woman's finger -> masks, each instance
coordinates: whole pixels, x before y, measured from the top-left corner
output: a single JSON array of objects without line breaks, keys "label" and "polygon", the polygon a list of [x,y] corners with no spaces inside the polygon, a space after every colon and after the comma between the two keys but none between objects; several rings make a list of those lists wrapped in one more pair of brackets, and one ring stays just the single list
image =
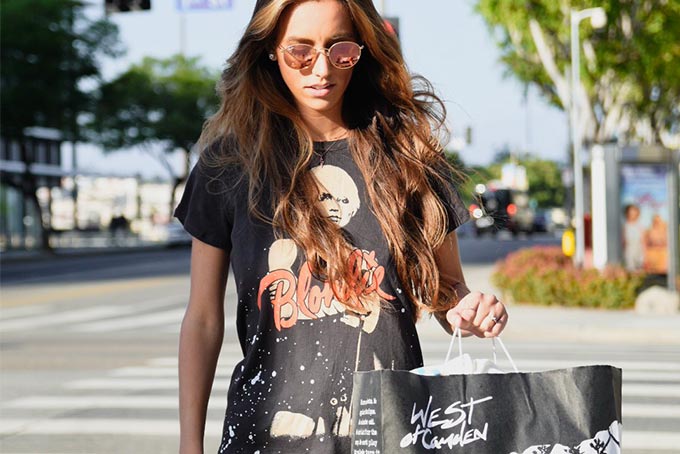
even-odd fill
[{"label": "woman's finger", "polygon": [[507,311],[502,306],[502,312],[499,316],[494,315],[490,315],[488,319],[488,324],[484,331],[484,337],[488,338],[493,337],[499,336],[504,329],[507,323],[508,317]]}]

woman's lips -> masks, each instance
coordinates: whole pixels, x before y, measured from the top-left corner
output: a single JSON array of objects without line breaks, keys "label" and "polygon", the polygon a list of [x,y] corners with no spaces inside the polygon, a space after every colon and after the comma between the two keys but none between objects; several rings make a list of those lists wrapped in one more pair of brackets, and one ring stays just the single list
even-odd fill
[{"label": "woman's lips", "polygon": [[309,93],[312,97],[325,97],[331,92],[335,85],[333,84],[319,84],[305,87],[305,91]]}]

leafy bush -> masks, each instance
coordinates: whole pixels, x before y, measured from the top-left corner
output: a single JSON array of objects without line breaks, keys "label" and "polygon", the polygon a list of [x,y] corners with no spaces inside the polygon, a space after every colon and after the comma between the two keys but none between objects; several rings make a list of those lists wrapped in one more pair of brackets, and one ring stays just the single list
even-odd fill
[{"label": "leafy bush", "polygon": [[516,302],[546,305],[556,305],[616,309],[630,308],[634,307],[637,291],[643,282],[644,276],[638,273],[631,273],[619,266],[611,266],[602,271],[595,269],[578,269],[574,267],[571,259],[564,256],[559,246],[525,248],[510,254],[503,260],[498,262],[492,276],[492,283]]}]

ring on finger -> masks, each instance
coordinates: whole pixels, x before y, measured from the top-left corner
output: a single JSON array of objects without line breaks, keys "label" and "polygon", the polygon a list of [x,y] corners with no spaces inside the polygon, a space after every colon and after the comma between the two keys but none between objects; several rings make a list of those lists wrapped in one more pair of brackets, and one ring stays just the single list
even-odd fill
[{"label": "ring on finger", "polygon": [[490,319],[494,322],[494,324],[500,323],[500,318],[496,317],[495,315],[491,315]]}]

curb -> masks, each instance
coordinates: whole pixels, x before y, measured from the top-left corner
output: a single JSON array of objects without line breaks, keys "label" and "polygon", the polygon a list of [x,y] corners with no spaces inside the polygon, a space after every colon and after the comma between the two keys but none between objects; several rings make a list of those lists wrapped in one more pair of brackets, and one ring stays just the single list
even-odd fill
[{"label": "curb", "polygon": [[4,264],[26,263],[30,262],[41,261],[56,260],[72,258],[79,258],[97,255],[112,255],[138,252],[157,251],[166,249],[170,246],[163,244],[154,244],[152,245],[128,246],[95,248],[57,248],[53,252],[39,251],[11,251],[0,254],[0,261]]}]

